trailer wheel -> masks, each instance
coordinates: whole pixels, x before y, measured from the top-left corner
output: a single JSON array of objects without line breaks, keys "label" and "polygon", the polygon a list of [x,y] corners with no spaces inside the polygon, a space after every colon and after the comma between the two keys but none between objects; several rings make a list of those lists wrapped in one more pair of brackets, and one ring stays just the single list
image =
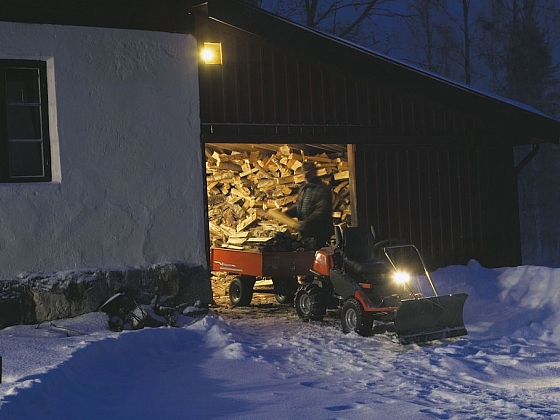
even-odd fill
[{"label": "trailer wheel", "polygon": [[359,301],[354,298],[349,298],[343,305],[341,312],[341,320],[343,332],[348,333],[354,331],[363,336],[370,336],[373,326],[373,316],[365,311]]},{"label": "trailer wheel", "polygon": [[276,301],[281,304],[289,304],[293,303],[297,289],[299,284],[297,278],[298,277],[285,277],[281,278],[273,278],[274,287],[276,292],[275,297]]},{"label": "trailer wheel", "polygon": [[255,282],[254,278],[243,276],[237,276],[230,282],[229,289],[229,295],[230,301],[233,306],[248,306],[252,300],[253,292],[253,287]]},{"label": "trailer wheel", "polygon": [[294,305],[298,315],[303,321],[318,320],[322,320],[326,314],[326,312],[328,301],[328,295],[316,284],[305,284],[299,287],[295,295]]}]

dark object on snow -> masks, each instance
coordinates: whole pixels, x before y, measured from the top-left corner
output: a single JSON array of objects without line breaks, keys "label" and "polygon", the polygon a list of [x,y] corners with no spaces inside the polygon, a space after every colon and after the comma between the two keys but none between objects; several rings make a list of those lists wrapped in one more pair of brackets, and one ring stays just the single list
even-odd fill
[{"label": "dark object on snow", "polygon": [[157,328],[163,326],[177,326],[178,317],[181,315],[196,316],[208,314],[208,308],[198,300],[193,306],[186,304],[182,304],[175,307],[168,307],[157,304],[149,305],[144,304],[140,305],[127,297],[125,293],[117,293],[105,302],[99,309],[109,315],[109,328],[114,331],[131,330],[141,329],[147,327]]},{"label": "dark object on snow", "polygon": [[131,329],[132,325],[132,312],[138,305],[132,300],[127,297],[126,294],[121,292],[114,295],[99,307],[99,311],[104,312],[109,316],[109,328],[114,331],[121,331],[124,329]]},{"label": "dark object on snow", "polygon": [[50,273],[23,273],[17,278],[0,278],[0,329],[13,325],[33,325],[60,319],[71,318],[97,311],[111,297],[123,292],[133,301],[139,304],[151,304],[154,296],[159,296],[158,303],[173,306],[186,302],[193,304],[197,299],[207,303],[212,302],[212,294],[209,267],[195,266],[180,262],[168,262],[145,267],[127,267],[80,269]]},{"label": "dark object on snow", "polygon": [[110,298],[104,303],[100,306],[99,310],[106,313],[111,316],[115,315],[119,315],[123,313],[123,312],[127,312],[134,308],[137,305],[133,302],[132,302],[127,298],[126,294],[121,292],[114,295]]}]

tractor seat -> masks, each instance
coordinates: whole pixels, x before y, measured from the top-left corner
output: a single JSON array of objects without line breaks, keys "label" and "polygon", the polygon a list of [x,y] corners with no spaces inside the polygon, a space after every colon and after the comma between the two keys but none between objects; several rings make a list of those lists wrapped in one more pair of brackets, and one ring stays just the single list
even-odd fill
[{"label": "tractor seat", "polygon": [[344,266],[347,272],[363,277],[372,276],[378,276],[387,272],[387,264],[383,261],[375,257],[374,252],[374,238],[372,232],[368,229],[357,227],[345,227],[343,235],[343,258]]}]

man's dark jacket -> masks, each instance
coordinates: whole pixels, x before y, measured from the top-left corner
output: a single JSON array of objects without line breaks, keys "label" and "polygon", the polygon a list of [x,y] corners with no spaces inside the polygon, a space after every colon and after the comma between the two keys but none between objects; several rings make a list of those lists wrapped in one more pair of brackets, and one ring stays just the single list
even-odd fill
[{"label": "man's dark jacket", "polygon": [[[315,180],[308,182],[300,188],[296,204],[287,210],[286,214],[291,217],[297,217],[299,222],[303,222],[303,228],[300,232],[303,237],[311,237],[315,238],[317,248],[325,246],[326,242],[331,236],[333,232],[332,215],[332,195],[331,188],[320,180],[320,178],[316,178]],[[307,216],[303,215],[304,197],[308,195],[306,206],[307,208]]]}]

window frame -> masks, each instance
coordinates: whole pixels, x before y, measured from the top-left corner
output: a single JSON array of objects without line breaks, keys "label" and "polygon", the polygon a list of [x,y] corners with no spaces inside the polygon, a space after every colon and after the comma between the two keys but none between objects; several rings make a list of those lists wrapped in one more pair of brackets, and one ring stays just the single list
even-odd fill
[{"label": "window frame", "polygon": [[[49,126],[49,112],[47,81],[47,65],[46,61],[36,60],[14,59],[0,59],[0,184],[5,183],[27,183],[48,182],[52,181],[51,146]],[[42,175],[10,175],[10,164],[9,145],[10,141],[8,131],[8,108],[9,106],[7,92],[7,69],[32,69],[38,71],[38,95],[39,103],[37,104],[39,112],[41,135],[37,142],[41,144],[42,148]]]}]

